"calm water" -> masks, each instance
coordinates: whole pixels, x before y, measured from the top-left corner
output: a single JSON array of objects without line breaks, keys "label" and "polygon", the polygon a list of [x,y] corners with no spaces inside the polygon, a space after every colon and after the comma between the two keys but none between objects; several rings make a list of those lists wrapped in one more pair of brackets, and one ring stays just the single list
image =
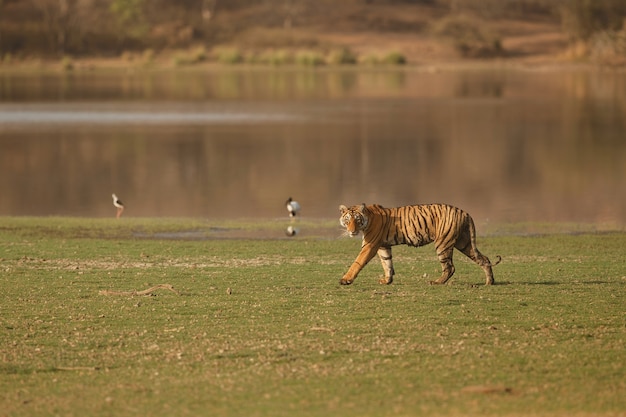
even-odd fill
[{"label": "calm water", "polygon": [[125,216],[261,217],[268,218],[287,216],[283,203],[289,195],[301,202],[303,217],[336,218],[338,204],[377,203],[392,206],[416,203],[447,202],[467,209],[479,223],[542,221],[626,224],[626,72],[555,72],[492,70],[429,73],[417,71],[246,70],[237,69],[211,72],[89,73],[34,75],[0,75],[0,215],[58,215],[112,217],[116,214],[110,196],[114,191],[126,204]]}]

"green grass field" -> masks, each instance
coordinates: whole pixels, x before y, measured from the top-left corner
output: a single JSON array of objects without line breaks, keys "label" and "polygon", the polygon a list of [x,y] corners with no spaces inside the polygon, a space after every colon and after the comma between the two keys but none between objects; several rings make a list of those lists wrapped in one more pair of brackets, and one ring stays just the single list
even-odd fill
[{"label": "green grass field", "polygon": [[[389,287],[376,283],[383,270],[376,259],[367,266],[352,286],[342,287],[337,283],[360,249],[360,239],[340,238],[337,221],[301,223],[302,235],[287,239],[281,232],[286,222],[222,222],[148,219],[0,218],[0,416],[199,416],[490,416],[617,416],[626,414],[626,233],[594,233],[521,236],[513,234],[479,236],[478,247],[488,256],[502,255],[503,262],[493,269],[497,285],[485,288],[483,271],[459,254],[455,254],[457,271],[449,286],[430,286],[427,282],[440,274],[433,246],[394,248],[395,282]],[[177,292],[156,289],[150,297],[122,293],[161,284],[171,284]]]}]

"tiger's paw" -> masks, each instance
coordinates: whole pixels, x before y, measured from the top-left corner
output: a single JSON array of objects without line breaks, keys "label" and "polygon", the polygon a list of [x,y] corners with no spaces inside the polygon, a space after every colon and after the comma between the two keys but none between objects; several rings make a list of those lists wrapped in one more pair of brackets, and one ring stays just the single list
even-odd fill
[{"label": "tiger's paw", "polygon": [[348,285],[352,284],[353,280],[347,279],[345,277],[343,278],[338,282],[342,285]]},{"label": "tiger's paw", "polygon": [[384,276],[379,280],[379,284],[384,285],[388,285],[392,284],[393,280],[393,277],[384,277]]}]

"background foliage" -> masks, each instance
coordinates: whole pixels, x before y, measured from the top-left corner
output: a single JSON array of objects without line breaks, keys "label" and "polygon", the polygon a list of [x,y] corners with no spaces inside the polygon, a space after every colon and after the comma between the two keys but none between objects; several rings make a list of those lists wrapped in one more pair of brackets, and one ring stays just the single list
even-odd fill
[{"label": "background foliage", "polygon": [[[201,44],[209,47],[231,41],[252,28],[278,29],[307,28],[313,30],[333,30],[426,33],[430,26],[416,21],[409,21],[392,11],[406,6],[417,7],[430,23],[446,17],[456,19],[462,14],[488,20],[511,18],[560,22],[562,29],[573,40],[587,40],[598,32],[622,30],[626,14],[626,3],[620,0],[346,0],[339,2],[328,0],[124,0],[0,0],[0,56],[27,56],[32,54],[45,56],[82,55],[118,55],[125,51],[168,48],[178,48]],[[467,32],[476,37],[475,28]],[[280,39],[279,43],[288,43],[288,39]]]}]

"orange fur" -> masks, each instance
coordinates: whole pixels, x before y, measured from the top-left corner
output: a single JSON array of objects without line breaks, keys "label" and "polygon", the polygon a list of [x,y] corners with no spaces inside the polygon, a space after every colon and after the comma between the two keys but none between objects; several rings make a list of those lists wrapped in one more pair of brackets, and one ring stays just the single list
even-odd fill
[{"label": "orange fur", "polygon": [[430,284],[445,284],[455,272],[452,258],[454,248],[462,252],[476,263],[484,270],[486,278],[486,286],[494,283],[493,273],[491,268],[499,263],[501,259],[493,263],[477,249],[475,226],[473,220],[469,214],[458,208],[443,204],[416,205],[393,208],[385,208],[379,205],[363,205],[350,207],[340,206],[341,215],[340,223],[352,237],[363,232],[362,248],[356,259],[340,281],[342,285],[350,285],[365,265],[378,253],[385,275],[380,279],[380,284],[392,284],[394,274],[391,247],[397,245],[422,246],[434,242],[437,254],[442,267],[442,276]]}]

